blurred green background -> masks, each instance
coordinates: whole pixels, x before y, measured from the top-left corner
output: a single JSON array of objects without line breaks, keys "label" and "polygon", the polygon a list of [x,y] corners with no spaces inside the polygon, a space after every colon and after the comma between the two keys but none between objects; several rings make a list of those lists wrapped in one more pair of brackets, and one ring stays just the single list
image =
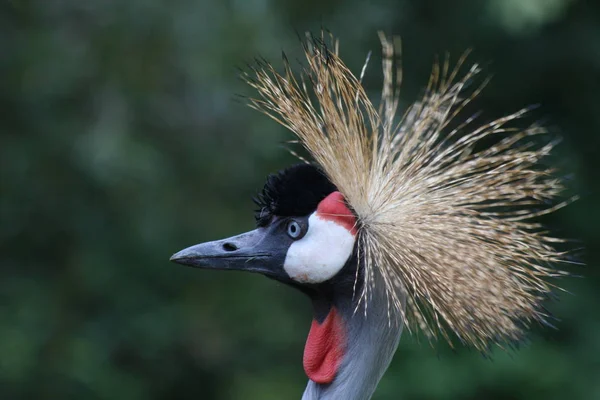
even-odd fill
[{"label": "blurred green background", "polygon": [[0,346],[0,399],[299,399],[306,383],[301,357],[311,315],[310,303],[299,293],[260,276],[192,270],[167,262],[172,253],[188,245],[233,234],[253,228],[251,196],[262,186],[266,174],[295,162],[282,145],[292,134],[237,101],[235,94],[251,94],[236,71],[259,54],[278,65],[282,48],[294,59],[301,53],[296,33],[326,27],[341,38],[341,55],[357,73],[369,49],[375,51],[365,84],[376,100],[380,82],[378,29],[402,36],[404,60],[403,108],[421,94],[436,54],[459,56],[466,48],[475,48],[470,60],[482,63],[493,79],[476,104],[488,119],[537,103],[530,122],[541,120],[563,139],[551,161],[569,178],[569,187],[583,198],[547,220],[559,236],[577,239],[586,267],[569,268],[584,277],[562,281],[569,292],[548,307],[558,317],[557,330],[533,329],[529,344],[513,354],[495,351],[492,362],[469,350],[439,344],[435,349],[419,338],[405,334],[392,364],[377,391],[374,399],[600,399],[600,181],[600,2],[592,0],[382,0],[374,1],[344,0],[169,0],[4,0],[0,6]]}]

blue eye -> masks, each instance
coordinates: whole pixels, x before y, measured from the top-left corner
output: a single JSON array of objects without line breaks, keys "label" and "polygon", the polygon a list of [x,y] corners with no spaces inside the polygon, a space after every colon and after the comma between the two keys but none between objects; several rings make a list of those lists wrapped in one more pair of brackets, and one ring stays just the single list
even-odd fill
[{"label": "blue eye", "polygon": [[299,223],[295,221],[289,221],[287,227],[287,233],[290,238],[295,239],[299,238],[301,235],[302,231],[301,227]]}]

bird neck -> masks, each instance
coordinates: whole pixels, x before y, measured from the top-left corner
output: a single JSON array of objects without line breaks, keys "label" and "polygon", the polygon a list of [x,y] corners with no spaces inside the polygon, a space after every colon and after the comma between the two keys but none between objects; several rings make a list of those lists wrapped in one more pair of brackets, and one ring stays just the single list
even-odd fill
[{"label": "bird neck", "polygon": [[353,285],[340,283],[324,290],[317,291],[311,295],[314,311],[314,315],[304,353],[304,368],[310,379],[301,400],[362,400],[371,398],[379,381],[388,367],[398,345],[402,330],[401,319],[388,316],[387,310],[387,297],[382,291],[373,291],[366,315],[363,308],[359,307],[357,312],[358,296],[353,295],[354,289]]}]

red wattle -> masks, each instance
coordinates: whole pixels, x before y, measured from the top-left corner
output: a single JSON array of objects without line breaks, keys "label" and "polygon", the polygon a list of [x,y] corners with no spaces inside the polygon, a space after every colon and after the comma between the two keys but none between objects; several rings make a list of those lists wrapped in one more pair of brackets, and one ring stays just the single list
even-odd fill
[{"label": "red wattle", "polygon": [[304,370],[309,378],[316,383],[323,384],[331,383],[335,377],[341,362],[344,353],[345,335],[343,321],[333,306],[323,322],[319,323],[313,319],[305,347],[303,359]]},{"label": "red wattle", "polygon": [[346,205],[344,197],[338,190],[330,194],[319,203],[317,209],[317,215],[321,218],[330,220],[344,227],[354,235],[357,233],[356,224],[356,218],[350,209]]}]

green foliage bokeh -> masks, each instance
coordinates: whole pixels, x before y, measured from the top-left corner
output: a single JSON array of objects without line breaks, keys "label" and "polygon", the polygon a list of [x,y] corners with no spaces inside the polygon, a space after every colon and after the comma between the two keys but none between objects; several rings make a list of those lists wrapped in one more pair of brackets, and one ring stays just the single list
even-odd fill
[{"label": "green foliage bokeh", "polygon": [[380,81],[377,29],[402,36],[404,65],[403,107],[421,93],[436,55],[452,54],[455,60],[467,47],[476,49],[469,60],[481,62],[493,79],[477,102],[486,119],[538,103],[530,118],[542,121],[563,139],[552,160],[581,199],[546,221],[562,237],[577,239],[585,267],[573,266],[570,271],[582,276],[561,282],[569,292],[548,307],[557,316],[556,329],[533,329],[529,344],[513,354],[495,351],[492,362],[465,348],[431,347],[417,337],[405,335],[392,364],[376,392],[375,399],[600,399],[600,186],[600,3],[589,0],[372,0],[284,0],[101,0],[6,0],[0,6],[0,399],[299,399],[306,382],[300,359],[311,316],[310,303],[299,293],[259,276],[188,269],[167,262],[170,254],[184,247],[253,228],[252,198],[268,173],[295,162],[282,145],[292,134],[236,100],[236,94],[251,94],[236,72],[259,55],[278,64],[282,48],[293,59],[301,55],[296,33],[326,27],[341,38],[341,52],[351,69],[358,72],[369,49],[375,52],[365,83],[375,99]]}]

